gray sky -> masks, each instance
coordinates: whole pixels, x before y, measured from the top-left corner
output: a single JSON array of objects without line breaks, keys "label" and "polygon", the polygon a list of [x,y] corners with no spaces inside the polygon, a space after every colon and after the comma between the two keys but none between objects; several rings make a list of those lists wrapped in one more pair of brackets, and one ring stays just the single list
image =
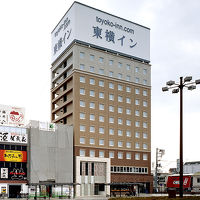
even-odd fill
[{"label": "gray sky", "polygon": [[[179,94],[163,93],[161,89],[167,81],[172,79],[178,82],[180,76],[193,76],[193,79],[200,79],[199,64],[198,60],[200,57],[200,1],[198,0],[94,0],[80,0],[80,2],[140,24],[151,28],[151,54],[152,76],[152,160],[155,161],[155,147],[165,149],[166,154],[163,158],[163,164],[166,168],[176,166],[176,160],[179,156]],[[26,120],[34,119],[44,121],[50,121],[50,78],[51,56],[51,32],[74,1],[70,0],[9,0],[7,1],[0,1],[0,46],[0,104],[13,105],[26,108]],[[199,151],[200,141],[200,125],[199,121],[200,113],[200,86],[197,86],[197,90],[191,91],[184,90],[184,161],[200,161],[200,155]]]}]

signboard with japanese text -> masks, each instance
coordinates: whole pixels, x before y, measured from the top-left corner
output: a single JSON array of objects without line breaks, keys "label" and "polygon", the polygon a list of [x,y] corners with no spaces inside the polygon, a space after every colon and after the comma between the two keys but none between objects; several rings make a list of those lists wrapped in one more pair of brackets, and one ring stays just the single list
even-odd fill
[{"label": "signboard with japanese text", "polygon": [[15,106],[0,105],[0,125],[4,125],[17,126],[23,126],[25,123],[25,110],[24,108],[14,107]]},{"label": "signboard with japanese text", "polygon": [[26,180],[27,178],[27,168],[24,166],[20,166],[22,167],[15,167],[1,168],[1,175],[0,179],[17,180]]},{"label": "signboard with japanese text", "polygon": [[13,162],[27,162],[27,153],[26,151],[22,151],[8,150],[0,150],[0,161]]},{"label": "signboard with japanese text", "polygon": [[56,127],[55,123],[45,122],[39,122],[39,129],[45,131],[54,131],[55,133]]},{"label": "signboard with japanese text", "polygon": [[73,41],[78,41],[99,47],[105,49],[111,50],[149,62],[150,60],[150,29],[146,27],[137,24],[115,16],[109,14],[93,8],[87,6],[75,1],[71,7],[61,20],[52,33],[52,63],[58,58]]},{"label": "signboard with japanese text", "polygon": [[13,127],[4,126],[0,126],[0,142],[18,143],[23,144],[27,144],[28,140],[28,136],[27,132],[25,128]]}]

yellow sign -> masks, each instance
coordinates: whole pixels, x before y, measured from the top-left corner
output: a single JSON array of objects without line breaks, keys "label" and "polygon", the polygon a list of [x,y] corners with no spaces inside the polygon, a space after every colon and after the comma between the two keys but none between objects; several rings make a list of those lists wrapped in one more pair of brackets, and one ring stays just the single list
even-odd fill
[{"label": "yellow sign", "polygon": [[7,150],[0,150],[0,160],[2,161],[17,162],[26,162],[27,160],[27,153],[25,151],[21,151]]}]

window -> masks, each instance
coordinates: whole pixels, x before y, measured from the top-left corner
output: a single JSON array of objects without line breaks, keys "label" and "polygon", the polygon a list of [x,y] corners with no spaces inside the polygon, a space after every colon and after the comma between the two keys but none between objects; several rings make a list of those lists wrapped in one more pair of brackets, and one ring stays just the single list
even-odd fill
[{"label": "window", "polygon": [[109,100],[110,100],[114,101],[114,94],[109,94]]},{"label": "window", "polygon": [[104,104],[99,104],[99,110],[104,110]]},{"label": "window", "polygon": [[143,111],[143,117],[147,117],[147,112]]},{"label": "window", "polygon": [[145,151],[148,147],[149,146],[145,143],[143,143],[143,149],[145,149]]},{"label": "window", "polygon": [[147,107],[147,101],[143,101],[143,106],[146,107]]},{"label": "window", "polygon": [[93,85],[95,84],[95,80],[92,78],[90,78],[90,84]]},{"label": "window", "polygon": [[99,116],[99,120],[100,122],[104,122],[104,116]]},{"label": "window", "polygon": [[128,74],[126,77],[126,81],[130,81],[131,79],[131,78]]},{"label": "window", "polygon": [[120,129],[118,129],[118,136],[123,136],[123,131]]},{"label": "window", "polygon": [[80,58],[84,58],[84,54],[85,56],[84,52],[80,52]]},{"label": "window", "polygon": [[126,124],[127,126],[131,126],[131,120],[126,120]]},{"label": "window", "polygon": [[148,160],[148,155],[147,154],[143,154],[143,160]]},{"label": "window", "polygon": [[90,126],[90,132],[95,132],[95,127],[94,126]]},{"label": "window", "polygon": [[123,97],[122,96],[118,96],[118,102],[123,102]]},{"label": "window", "polygon": [[200,183],[200,178],[197,178],[197,183]]},{"label": "window", "polygon": [[136,73],[139,72],[139,67],[135,67],[135,71]]},{"label": "window", "polygon": [[100,139],[99,141],[99,145],[104,145],[104,139]]},{"label": "window", "polygon": [[85,65],[84,64],[80,64],[80,70],[84,70],[85,69]]},{"label": "window", "polygon": [[140,127],[140,122],[138,121],[136,121],[135,124],[136,127]]},{"label": "window", "polygon": [[113,117],[109,117],[109,123],[114,123],[114,118]]},{"label": "window", "polygon": [[130,70],[130,65],[128,63],[126,66],[127,71],[128,70]]},{"label": "window", "polygon": [[102,63],[103,63],[103,58],[101,57],[99,57],[99,62]]},{"label": "window", "polygon": [[109,158],[114,158],[114,152],[110,151],[109,154]]},{"label": "window", "polygon": [[127,130],[126,132],[126,136],[129,137],[131,137],[131,131]]},{"label": "window", "polygon": [[122,68],[122,63],[119,62],[118,65],[119,68]]},{"label": "window", "polygon": [[90,90],[90,95],[91,97],[95,97],[95,93],[94,90]]},{"label": "window", "polygon": [[99,92],[99,98],[104,98],[104,92]]},{"label": "window", "polygon": [[148,137],[147,133],[143,133],[143,139],[147,139]]},{"label": "window", "polygon": [[94,150],[90,150],[90,157],[95,157],[95,151]]},{"label": "window", "polygon": [[123,122],[122,118],[118,118],[118,124],[123,124]]},{"label": "window", "polygon": [[137,83],[139,83],[139,78],[137,76],[135,79],[136,84]]},{"label": "window", "polygon": [[127,148],[131,148],[131,142],[126,142],[126,146]]},{"label": "window", "polygon": [[139,110],[135,110],[135,116],[140,116],[140,114]]},{"label": "window", "polygon": [[144,79],[143,82],[144,85],[147,85],[147,80]]},{"label": "window", "polygon": [[94,59],[94,55],[90,54],[90,60],[93,61]]},{"label": "window", "polygon": [[146,75],[147,75],[147,69],[143,69],[143,74]]},{"label": "window", "polygon": [[143,122],[143,128],[147,128],[148,127],[147,122]]},{"label": "window", "polygon": [[140,155],[141,154],[137,153],[135,155],[135,160],[140,160]]},{"label": "window", "polygon": [[104,134],[104,127],[99,127],[99,132],[100,134]]},{"label": "window", "polygon": [[122,113],[123,112],[123,108],[122,107],[118,107],[118,113]]},{"label": "window", "polygon": [[143,90],[143,96],[147,96],[147,91],[145,90]]},{"label": "window", "polygon": [[109,60],[109,65],[113,65],[113,60]]},{"label": "window", "polygon": [[109,77],[113,77],[114,74],[113,71],[109,71]]},{"label": "window", "polygon": [[80,82],[85,83],[85,77],[81,76],[80,77]]},{"label": "window", "polygon": [[79,154],[80,152],[80,156],[85,156],[85,150],[81,149],[80,150]]},{"label": "window", "polygon": [[85,102],[81,100],[80,101],[80,107],[85,107]]},{"label": "window", "polygon": [[84,88],[80,88],[80,93],[81,95],[85,95],[85,89]]},{"label": "window", "polygon": [[114,129],[110,128],[109,131],[109,135],[114,135]]},{"label": "window", "polygon": [[135,90],[135,94],[140,94],[140,91],[137,87]]},{"label": "window", "polygon": [[90,138],[90,144],[93,144],[91,145],[95,144],[95,139],[94,138]]},{"label": "window", "polygon": [[123,142],[122,141],[118,141],[118,147],[123,147]]},{"label": "window", "polygon": [[103,75],[104,73],[104,69],[99,69],[99,74]]},{"label": "window", "polygon": [[140,146],[139,142],[136,142],[135,144],[135,148],[138,149],[140,148]]},{"label": "window", "polygon": [[131,91],[131,87],[127,86],[126,88],[126,92],[129,92],[130,93]]},{"label": "window", "polygon": [[118,73],[118,78],[121,79],[122,79],[122,74],[120,73]]},{"label": "window", "polygon": [[114,84],[113,83],[109,83],[109,87],[110,89],[114,89]]},{"label": "window", "polygon": [[126,159],[131,159],[131,153],[126,153]]},{"label": "window", "polygon": [[119,84],[118,85],[118,90],[121,91],[123,90],[123,86]]},{"label": "window", "polygon": [[85,119],[85,113],[80,113],[80,119]]},{"label": "window", "polygon": [[95,115],[94,114],[90,114],[90,120],[93,121],[95,120]]},{"label": "window", "polygon": [[114,146],[114,140],[109,140],[109,146]]},{"label": "window", "polygon": [[85,125],[80,125],[80,131],[85,131]]},{"label": "window", "polygon": [[85,138],[84,137],[80,137],[80,144],[85,144]]},{"label": "window", "polygon": [[99,81],[99,86],[102,87],[104,87],[104,81],[102,80]]},{"label": "window", "polygon": [[104,151],[99,151],[99,156],[100,158],[104,158]]},{"label": "window", "polygon": [[131,109],[127,108],[126,110],[126,114],[129,115],[131,115]]},{"label": "window", "polygon": [[118,152],[118,159],[123,159],[123,152]]},{"label": "window", "polygon": [[139,132],[135,132],[135,136],[136,138],[140,138],[140,133]]},{"label": "window", "polygon": [[95,103],[94,102],[90,102],[90,108],[93,109],[95,108]]},{"label": "window", "polygon": [[131,99],[127,97],[126,99],[126,103],[130,104],[131,103]]},{"label": "window", "polygon": [[112,112],[114,112],[114,106],[109,105],[111,106],[109,106],[109,111]]},{"label": "window", "polygon": [[89,68],[90,72],[94,72],[95,70],[93,66],[90,66],[90,70]]},{"label": "window", "polygon": [[140,105],[140,102],[137,98],[135,101],[135,105]]}]

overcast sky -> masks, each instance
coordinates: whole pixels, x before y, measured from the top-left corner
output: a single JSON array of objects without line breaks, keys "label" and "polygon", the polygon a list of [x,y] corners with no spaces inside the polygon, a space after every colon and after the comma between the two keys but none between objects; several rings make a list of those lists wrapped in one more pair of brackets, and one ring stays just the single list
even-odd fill
[{"label": "overcast sky", "polygon": [[[165,149],[166,153],[163,159],[163,165],[166,168],[176,166],[176,160],[179,156],[179,94],[172,94],[171,92],[163,93],[161,89],[169,79],[179,82],[179,76],[193,76],[193,79],[200,79],[199,65],[200,53],[200,0],[89,0],[80,0],[80,2],[140,24],[149,27],[151,31],[152,99],[152,160],[155,161],[155,148]],[[0,104],[11,105],[26,108],[26,119],[31,120],[50,121],[50,78],[51,56],[51,32],[74,1],[70,0],[8,0],[6,1],[0,1]],[[195,91],[184,91],[184,161],[200,161],[200,84]]]}]

